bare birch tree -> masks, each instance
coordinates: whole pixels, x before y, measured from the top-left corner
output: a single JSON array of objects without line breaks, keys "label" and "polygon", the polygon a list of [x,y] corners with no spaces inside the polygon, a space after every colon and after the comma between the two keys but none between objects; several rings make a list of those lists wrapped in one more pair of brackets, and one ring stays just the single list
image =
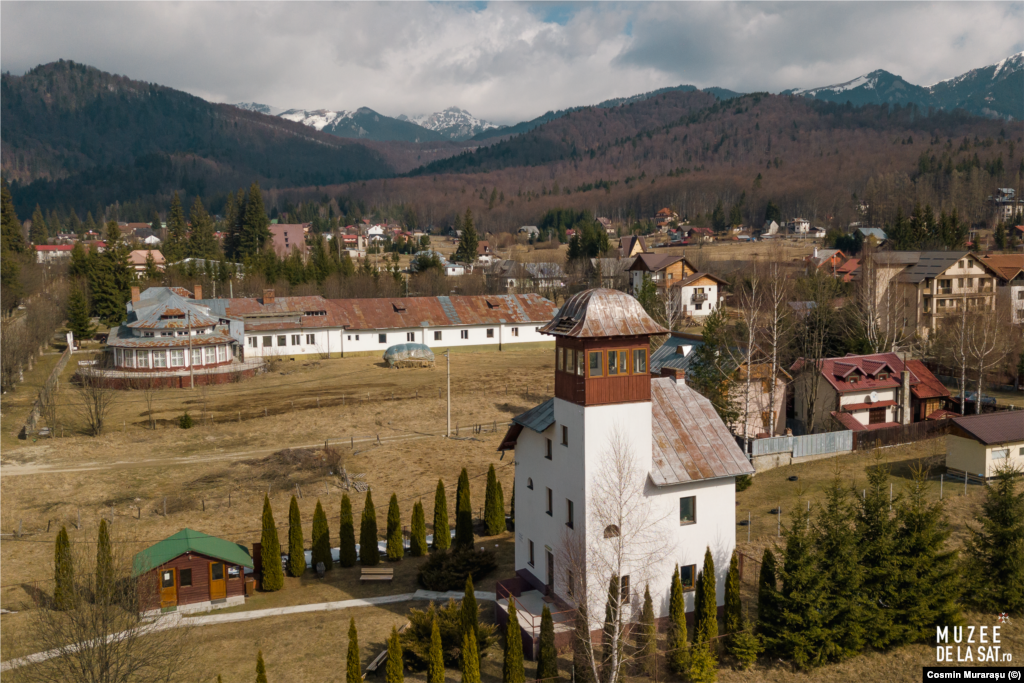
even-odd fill
[{"label": "bare birch tree", "polygon": [[[790,309],[788,305],[790,297],[790,285],[784,266],[784,254],[774,245],[762,267],[761,279],[764,284],[763,293],[763,307],[760,336],[762,349],[770,369],[768,379],[769,405],[774,407],[777,390],[777,381],[783,352],[788,342],[790,323]],[[776,417],[773,410],[769,410],[769,420],[768,429],[770,434],[776,434]]]},{"label": "bare birch tree", "polygon": [[[746,368],[744,382],[741,419],[743,424],[744,452],[750,454],[750,427],[751,398],[754,367],[759,362],[757,343],[757,338],[759,331],[759,323],[764,305],[764,283],[762,279],[762,270],[755,265],[746,278],[737,282],[735,296],[741,322],[735,329],[736,344],[727,346],[726,353],[730,355],[736,367]],[[761,406],[753,406],[762,414]]]},{"label": "bare birch tree", "polygon": [[[981,410],[982,392],[985,373],[1001,363],[1006,353],[1008,342],[1006,325],[993,310],[983,310],[972,316],[967,340],[968,352],[977,375],[975,413],[980,414]],[[962,404],[965,402],[962,395]]]},{"label": "bare birch tree", "polygon": [[829,338],[838,324],[838,316],[834,301],[839,289],[838,280],[827,273],[816,271],[801,282],[804,299],[814,305],[805,314],[798,327],[798,343],[804,362],[801,368],[802,381],[806,383],[805,392],[805,402],[804,429],[807,434],[815,433],[819,411],[816,409],[820,383],[819,379],[822,363],[827,354],[826,347]]},{"label": "bare birch tree", "polygon": [[80,418],[85,424],[86,430],[95,437],[101,434],[110,410],[120,397],[119,391],[106,385],[103,378],[86,372],[79,375],[79,383],[75,390],[76,398],[75,408]]},{"label": "bare birch tree", "polygon": [[900,290],[899,273],[901,269],[890,263],[887,256],[876,254],[867,248],[861,260],[860,278],[855,287],[852,306],[856,312],[855,320],[872,353],[894,352],[906,346],[913,336],[913,330],[906,325],[907,308],[903,294]]},{"label": "bare birch tree", "polygon": [[967,370],[970,363],[969,348],[968,342],[973,324],[968,315],[967,306],[960,306],[956,317],[947,317],[943,319],[942,327],[938,336],[937,344],[940,355],[959,371],[960,405],[960,411],[961,415],[965,414]]},{"label": "bare birch tree", "polygon": [[[577,658],[590,668],[591,679],[603,683],[618,683],[625,678],[626,667],[635,655],[625,646],[630,620],[634,614],[639,618],[638,591],[631,590],[628,596],[619,591],[616,599],[608,589],[611,581],[630,576],[630,586],[643,587],[654,580],[663,559],[673,551],[665,525],[667,517],[654,507],[645,492],[648,480],[649,459],[645,462],[621,433],[613,432],[588,491],[585,528],[564,529],[558,553],[559,563],[567,569],[572,578],[567,593],[575,605],[578,619],[585,619],[590,630],[577,629],[576,637]],[[605,625],[602,646],[596,648],[589,633],[601,625],[598,616],[607,612],[611,614],[611,622]],[[578,657],[581,650],[586,653],[584,657]]]}]

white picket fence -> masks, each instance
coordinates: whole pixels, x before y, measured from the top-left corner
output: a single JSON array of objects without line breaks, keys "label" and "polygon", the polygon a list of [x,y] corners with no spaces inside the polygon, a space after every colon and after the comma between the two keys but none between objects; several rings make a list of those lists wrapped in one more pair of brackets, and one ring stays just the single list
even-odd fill
[{"label": "white picket fence", "polygon": [[848,451],[853,451],[853,431],[848,431],[829,432],[799,436],[782,436],[752,440],[752,457],[781,453],[791,453],[794,459],[807,456]]}]

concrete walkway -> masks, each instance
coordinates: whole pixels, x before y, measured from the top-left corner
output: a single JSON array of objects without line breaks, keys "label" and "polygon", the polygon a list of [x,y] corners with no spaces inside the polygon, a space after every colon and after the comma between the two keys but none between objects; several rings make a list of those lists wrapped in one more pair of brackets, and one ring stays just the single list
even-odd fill
[{"label": "concrete walkway", "polygon": [[[174,612],[160,617],[140,628],[143,632],[152,633],[171,628],[186,626],[204,626],[240,622],[269,617],[316,612],[333,611],[357,607],[381,605],[416,600],[428,600],[440,602],[449,598],[461,599],[464,593],[456,591],[444,592],[421,590],[415,592],[369,598],[317,603],[222,614],[208,614],[200,616],[184,616]],[[0,672],[6,672],[29,664],[41,662],[62,655],[77,651],[89,643],[82,643],[64,648],[34,654],[0,663]],[[494,592],[474,591],[477,601],[496,601],[496,596]],[[124,633],[108,636],[107,640],[115,640],[124,637]]]}]

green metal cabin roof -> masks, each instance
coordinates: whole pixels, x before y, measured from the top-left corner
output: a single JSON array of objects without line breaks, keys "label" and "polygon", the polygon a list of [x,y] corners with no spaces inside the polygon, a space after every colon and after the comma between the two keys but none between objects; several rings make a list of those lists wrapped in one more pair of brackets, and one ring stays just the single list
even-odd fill
[{"label": "green metal cabin roof", "polygon": [[253,563],[249,552],[244,546],[190,529],[186,528],[136,554],[133,560],[133,576],[138,576],[164,564],[188,552],[194,552],[248,568],[253,568]]}]

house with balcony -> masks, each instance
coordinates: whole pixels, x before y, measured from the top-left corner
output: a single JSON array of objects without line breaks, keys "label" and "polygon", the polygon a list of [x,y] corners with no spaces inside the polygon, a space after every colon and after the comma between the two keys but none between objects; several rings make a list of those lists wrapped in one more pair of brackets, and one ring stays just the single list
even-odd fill
[{"label": "house with balcony", "polygon": [[649,277],[658,288],[670,311],[682,317],[701,320],[711,313],[719,305],[720,291],[727,283],[718,277],[706,272],[700,272],[683,256],[676,256],[664,254],[640,254],[629,268],[633,296],[637,295],[643,283],[645,275]]}]

